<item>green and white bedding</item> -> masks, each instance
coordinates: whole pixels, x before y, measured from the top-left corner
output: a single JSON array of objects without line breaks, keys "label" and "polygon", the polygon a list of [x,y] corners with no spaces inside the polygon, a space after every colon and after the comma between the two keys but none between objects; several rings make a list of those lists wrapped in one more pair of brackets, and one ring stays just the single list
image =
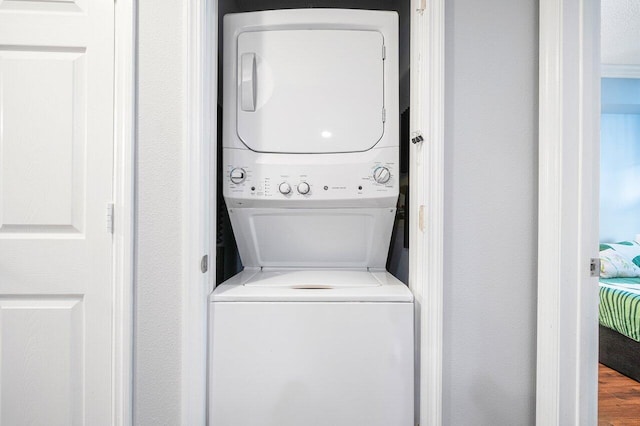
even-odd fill
[{"label": "green and white bedding", "polygon": [[616,331],[640,343],[640,244],[632,241],[624,241],[616,243],[606,243],[600,244],[600,258],[601,262],[600,275],[600,297],[599,314],[600,324]]},{"label": "green and white bedding", "polygon": [[632,278],[600,278],[600,289],[599,320],[602,325],[612,329],[636,341],[640,342],[640,277]]}]

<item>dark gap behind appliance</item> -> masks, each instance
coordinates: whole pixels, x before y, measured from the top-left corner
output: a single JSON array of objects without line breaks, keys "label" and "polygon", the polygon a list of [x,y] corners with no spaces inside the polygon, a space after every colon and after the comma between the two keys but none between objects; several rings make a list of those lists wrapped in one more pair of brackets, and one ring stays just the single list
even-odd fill
[{"label": "dark gap behind appliance", "polygon": [[399,16],[399,38],[400,114],[400,194],[386,269],[403,282],[408,283],[408,254],[409,232],[408,225],[409,177],[409,114],[410,72],[409,68],[410,46],[410,0],[236,0],[220,0],[218,4],[218,129],[216,145],[218,162],[217,195],[216,266],[216,286],[242,270],[242,266],[225,203],[222,194],[222,150],[221,146],[222,132],[222,117],[224,113],[222,106],[222,74],[223,16],[228,13],[234,13],[265,10],[300,8],[332,8],[386,10],[396,11]]}]

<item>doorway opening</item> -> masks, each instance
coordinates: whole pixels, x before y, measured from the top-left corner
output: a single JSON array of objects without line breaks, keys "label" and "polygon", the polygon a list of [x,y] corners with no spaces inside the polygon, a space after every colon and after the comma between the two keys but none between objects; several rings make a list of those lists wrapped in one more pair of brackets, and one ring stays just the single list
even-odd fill
[{"label": "doorway opening", "polygon": [[600,305],[599,312],[599,421],[617,422],[640,417],[640,393],[636,390],[640,377],[640,317],[634,309],[640,302],[640,261],[635,252],[640,256],[640,237],[637,233],[640,228],[640,195],[636,189],[640,174],[640,79],[604,77],[601,83],[600,193],[600,242],[601,276],[599,280]]},{"label": "doorway opening", "polygon": [[621,424],[627,421],[635,422],[640,415],[640,394],[637,390],[640,379],[640,315],[635,311],[640,301],[640,199],[640,193],[637,189],[640,173],[640,51],[637,40],[640,35],[640,8],[627,1],[602,0],[601,5],[601,51],[602,73],[601,78],[600,151],[600,221],[599,232],[601,268],[599,283],[599,349],[598,412],[599,422],[610,424]]}]

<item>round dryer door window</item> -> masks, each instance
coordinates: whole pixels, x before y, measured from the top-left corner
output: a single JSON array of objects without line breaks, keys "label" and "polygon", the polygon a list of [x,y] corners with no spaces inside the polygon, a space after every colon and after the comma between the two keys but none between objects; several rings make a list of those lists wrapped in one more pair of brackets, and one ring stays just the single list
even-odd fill
[{"label": "round dryer door window", "polygon": [[381,32],[362,30],[283,30],[243,32],[238,37],[237,74],[237,133],[247,147],[257,152],[286,153],[324,153],[361,152],[373,148],[382,137],[384,129],[384,41]]}]

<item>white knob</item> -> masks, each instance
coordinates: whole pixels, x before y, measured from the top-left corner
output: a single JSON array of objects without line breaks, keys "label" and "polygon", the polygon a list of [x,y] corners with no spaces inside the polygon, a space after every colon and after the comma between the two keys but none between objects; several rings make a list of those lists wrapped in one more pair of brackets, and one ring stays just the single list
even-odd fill
[{"label": "white knob", "polygon": [[298,184],[297,189],[299,193],[304,195],[309,193],[310,189],[310,187],[308,183],[306,182],[302,182]]},{"label": "white knob", "polygon": [[384,167],[380,166],[382,167],[377,167],[374,171],[373,175],[374,179],[377,183],[385,183],[389,181],[391,177],[391,173],[387,167]]},{"label": "white knob", "polygon": [[246,173],[244,169],[240,168],[235,168],[231,170],[230,175],[230,179],[234,184],[238,184],[243,182],[246,178]]},{"label": "white knob", "polygon": [[279,185],[279,192],[282,194],[286,195],[290,193],[291,192],[291,188],[289,184],[286,182],[284,182]]}]

